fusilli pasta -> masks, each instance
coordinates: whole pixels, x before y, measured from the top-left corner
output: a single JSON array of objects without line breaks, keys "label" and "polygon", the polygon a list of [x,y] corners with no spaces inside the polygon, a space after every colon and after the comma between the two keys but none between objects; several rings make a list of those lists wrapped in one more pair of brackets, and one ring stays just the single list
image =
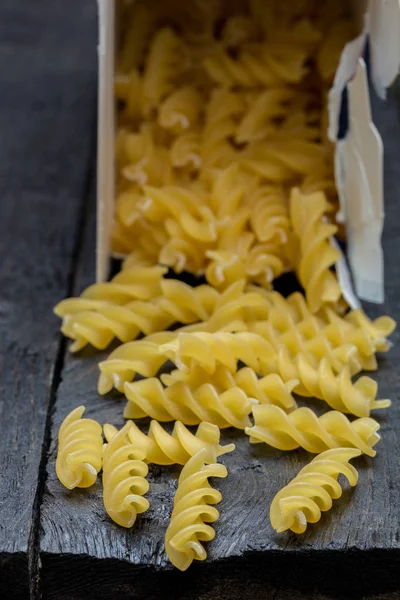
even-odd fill
[{"label": "fusilli pasta", "polygon": [[249,415],[253,404],[257,404],[257,400],[250,398],[238,387],[233,387],[221,393],[211,384],[207,383],[193,390],[183,382],[177,382],[165,389],[157,378],[149,378],[130,383],[126,383],[124,389],[128,402],[124,412],[125,418],[136,419],[148,416],[159,421],[167,421],[178,420],[187,425],[194,425],[206,421],[223,428],[232,426],[238,429],[243,429],[250,425]]},{"label": "fusilli pasta", "polygon": [[358,480],[357,470],[347,461],[360,455],[361,451],[357,449],[341,448],[334,448],[326,451],[318,455],[305,467],[299,473],[290,483],[277,493],[271,504],[270,511],[271,526],[279,533],[283,532],[289,529],[298,534],[303,533],[307,527],[307,523],[317,523],[321,517],[321,511],[328,511],[332,506],[332,500],[340,498],[342,494],[342,489],[336,478],[341,474],[346,477],[351,486],[355,486]]},{"label": "fusilli pasta", "polygon": [[163,28],[158,31],[152,41],[144,72],[143,89],[143,97],[144,111],[146,115],[151,115],[152,111],[157,108],[167,95],[173,91],[177,83],[188,65],[188,53],[184,43],[170,28]]},{"label": "fusilli pasta", "polygon": [[[146,462],[162,465],[178,464],[183,465],[187,463],[190,458],[203,448],[207,450],[206,462],[215,462],[219,456],[234,450],[234,444],[229,444],[225,446],[220,446],[220,432],[217,426],[207,422],[201,422],[197,429],[196,434],[192,434],[179,420],[175,422],[172,434],[167,433],[158,422],[152,420],[146,436],[133,422],[129,430],[128,435],[132,444],[140,446],[146,453]],[[112,425],[104,425],[104,431],[106,439],[113,436],[116,430]]]},{"label": "fusilli pasta", "polygon": [[315,397],[324,400],[332,409],[352,414],[358,417],[369,417],[371,410],[387,408],[391,404],[390,400],[376,400],[377,388],[376,382],[369,377],[365,376],[360,377],[355,383],[352,382],[349,368],[345,367],[336,375],[333,371],[328,359],[324,358],[316,365],[312,365],[303,355],[298,355],[293,361],[289,356],[286,350],[282,349],[279,353],[276,368],[284,381],[298,379],[301,383],[293,390],[300,395]]},{"label": "fusilli pasta", "polygon": [[207,451],[203,449],[193,456],[184,467],[179,478],[177,491],[174,500],[174,507],[171,515],[171,519],[165,535],[165,549],[168,557],[174,566],[184,572],[194,560],[206,560],[207,554],[202,543],[213,539],[216,531],[208,524],[217,520],[219,516],[217,509],[211,505],[219,503],[222,497],[219,491],[211,487],[208,477],[226,477],[228,473],[224,465],[213,463],[206,465]]},{"label": "fusilli pasta", "polygon": [[246,434],[250,436],[250,443],[256,443],[263,442],[281,450],[291,450],[301,447],[310,452],[317,454],[331,448],[346,447],[355,447],[368,456],[375,456],[376,452],[372,447],[381,439],[377,432],[380,426],[378,422],[371,418],[359,418],[351,423],[343,413],[336,411],[330,411],[319,417],[310,409],[305,407],[299,408],[288,414],[277,406],[269,405],[253,406],[253,414],[255,425],[245,430]]},{"label": "fusilli pasta", "polygon": [[226,367],[218,366],[214,373],[210,376],[203,368],[198,365],[194,365],[190,371],[175,370],[168,374],[161,374],[161,380],[167,386],[171,386],[178,381],[187,384],[193,390],[202,386],[206,381],[210,383],[220,392],[222,392],[236,387],[240,389],[250,398],[254,398],[261,404],[270,404],[279,406],[286,411],[290,411],[298,407],[291,391],[300,383],[295,379],[291,381],[284,382],[280,376],[274,373],[258,378],[253,369],[246,367],[239,369],[236,373],[232,374]]},{"label": "fusilli pasta", "polygon": [[205,371],[211,374],[215,372],[217,365],[221,364],[233,373],[237,372],[237,362],[241,361],[252,368],[258,373],[263,374],[272,360],[277,356],[270,343],[259,335],[246,332],[233,333],[227,332],[218,332],[214,333],[202,332],[186,333],[179,333],[175,339],[160,346],[160,352],[172,360],[179,368],[188,369],[194,363],[201,365]]},{"label": "fusilli pasta", "polygon": [[338,252],[330,243],[330,239],[336,231],[336,226],[323,222],[323,217],[327,209],[327,203],[324,194],[320,192],[306,196],[302,195],[298,190],[293,190],[291,196],[290,211],[293,227],[300,241],[301,251],[298,272],[299,278],[306,291],[306,296],[312,311],[318,311],[324,303],[336,304],[340,298],[341,294],[339,285],[334,275],[329,269],[337,262],[339,256]]},{"label": "fusilli pasta", "polygon": [[144,461],[146,453],[143,448],[130,442],[129,433],[132,424],[128,422],[120,431],[107,431],[109,438],[103,453],[103,484],[104,490],[103,494],[104,506],[109,516],[118,524],[123,527],[130,528],[135,522],[138,515],[149,509],[149,501],[142,496],[149,490],[149,484],[145,478],[148,472],[148,468]]},{"label": "fusilli pasta", "polygon": [[61,483],[70,490],[76,487],[86,488],[94,484],[102,465],[102,449],[103,443],[101,426],[93,419],[81,418],[86,408],[80,405],[66,417],[60,427],[58,437],[58,450],[56,462],[56,470],[57,476]]}]

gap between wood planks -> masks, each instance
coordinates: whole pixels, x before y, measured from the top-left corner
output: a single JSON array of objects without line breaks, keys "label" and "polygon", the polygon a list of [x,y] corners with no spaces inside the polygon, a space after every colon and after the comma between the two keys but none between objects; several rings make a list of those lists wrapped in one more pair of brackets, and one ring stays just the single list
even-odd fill
[{"label": "gap between wood planks", "polygon": [[[40,600],[42,596],[40,552],[40,514],[45,487],[47,473],[46,468],[51,439],[51,431],[54,408],[56,403],[58,387],[62,379],[62,375],[67,349],[68,340],[60,333],[60,339],[55,362],[54,374],[51,385],[43,440],[37,482],[37,489],[33,506],[31,526],[28,544],[28,560],[29,578],[30,600]],[[96,138],[96,132],[97,114],[90,126],[90,132],[92,151],[86,169],[85,184],[81,202],[74,246],[69,266],[69,271],[67,291],[67,296],[71,296],[75,291],[78,274],[78,267],[91,207],[90,198],[95,192]]]}]

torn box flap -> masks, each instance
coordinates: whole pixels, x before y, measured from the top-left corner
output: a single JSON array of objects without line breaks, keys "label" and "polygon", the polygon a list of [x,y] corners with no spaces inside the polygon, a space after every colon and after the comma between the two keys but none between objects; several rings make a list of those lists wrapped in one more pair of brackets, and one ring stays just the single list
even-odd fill
[{"label": "torn box flap", "polygon": [[334,83],[329,94],[329,126],[328,133],[329,139],[333,142],[337,141],[338,124],[343,90],[356,71],[358,58],[363,55],[366,42],[368,37],[370,43],[371,75],[375,90],[383,100],[386,96],[386,89],[392,84],[400,70],[400,0],[369,0],[368,4],[363,0],[353,2],[353,10],[355,21],[359,23],[360,35],[344,46],[335,76]]},{"label": "torn box flap", "polygon": [[400,70],[400,0],[369,0],[368,17],[368,25],[370,44],[371,72],[372,81],[378,96],[384,99],[386,96],[386,90],[393,82]]},{"label": "torn box flap", "polygon": [[349,130],[346,138],[341,145],[341,158],[345,165],[344,179],[342,188],[343,196],[342,200],[345,217],[348,246],[348,257],[357,294],[361,298],[370,302],[381,303],[384,298],[383,254],[381,240],[383,221],[383,148],[382,141],[371,119],[368,83],[365,62],[359,58],[356,76],[349,84]]},{"label": "torn box flap", "polygon": [[369,19],[367,15],[367,1],[358,1],[353,3],[354,20],[358,26],[359,34],[357,37],[346,44],[342,51],[332,87],[329,92],[328,103],[329,124],[328,131],[328,136],[331,141],[336,142],[339,128],[339,119],[343,92],[348,82],[354,75],[357,69],[358,59],[363,55],[367,38]]}]

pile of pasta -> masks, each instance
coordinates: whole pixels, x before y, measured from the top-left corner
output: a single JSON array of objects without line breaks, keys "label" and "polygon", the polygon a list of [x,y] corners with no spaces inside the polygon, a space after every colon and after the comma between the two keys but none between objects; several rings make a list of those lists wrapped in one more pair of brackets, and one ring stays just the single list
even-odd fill
[{"label": "pile of pasta", "polygon": [[[296,269],[311,301],[315,306],[319,299],[335,302],[340,299],[340,289],[334,281],[319,282],[320,291],[313,289],[310,272],[323,264],[324,277],[339,257],[328,241],[337,228],[322,221],[334,214],[336,202],[332,147],[326,136],[326,101],[343,45],[356,34],[345,3],[328,3],[329,10],[314,0],[290,3],[256,0],[235,2],[198,0],[184,8],[174,0],[136,2],[123,18],[115,88],[119,105],[116,147],[117,191],[113,243],[116,253],[134,253],[138,262],[145,264],[162,263],[178,273],[186,271],[202,277],[219,290],[241,278],[267,287],[286,270]],[[299,245],[307,265],[299,265]]]},{"label": "pile of pasta", "polygon": [[[375,456],[379,425],[370,412],[390,406],[390,400],[379,399],[375,380],[361,372],[377,370],[377,354],[388,351],[395,322],[387,315],[371,321],[362,310],[348,310],[334,268],[339,256],[332,237],[339,233],[335,220],[337,201],[333,173],[333,150],[327,139],[326,101],[343,45],[355,35],[347,2],[307,0],[286,3],[279,0],[194,0],[190,3],[148,0],[122,4],[115,85],[118,113],[116,144],[117,188],[113,242],[115,252],[125,255],[120,272],[108,282],[91,285],[79,297],[62,300],[54,310],[62,319],[62,332],[73,341],[71,351],[78,352],[88,345],[102,350],[121,342],[100,365],[99,394],[108,394],[113,388],[126,396],[125,424],[121,429],[83,417],[84,407],[78,407],[66,417],[60,429],[56,468],[58,477],[68,489],[91,486],[102,469],[105,511],[119,526],[132,527],[138,514],[148,510],[148,464],[182,465],[170,523],[165,534],[165,548],[170,561],[182,571],[207,556],[203,543],[213,539],[221,493],[210,485],[208,477],[227,477],[227,468],[217,460],[234,449],[234,445],[220,445],[221,430],[232,427],[247,435],[250,443],[263,443],[286,452],[301,448],[317,456],[273,498],[270,510],[271,526],[278,531],[305,532],[308,523],[315,523],[341,494],[340,473],[355,486],[358,472],[348,461],[360,455]],[[274,289],[274,280],[286,271],[294,271],[304,291],[284,297]],[[309,397],[320,399],[329,410],[320,415],[306,405]],[[147,434],[136,422],[146,418],[152,419]],[[190,273],[197,285],[188,285],[179,274]],[[174,422],[172,433],[160,424]]]}]

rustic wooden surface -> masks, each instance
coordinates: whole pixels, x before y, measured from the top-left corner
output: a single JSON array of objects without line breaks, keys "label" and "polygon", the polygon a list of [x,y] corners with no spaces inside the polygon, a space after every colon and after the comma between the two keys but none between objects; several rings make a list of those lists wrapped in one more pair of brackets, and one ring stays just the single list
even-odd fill
[{"label": "rustic wooden surface", "polygon": [[20,0],[3,0],[0,4],[0,331],[0,598],[29,598],[29,588],[35,587],[38,544],[37,513],[43,485],[45,452],[49,433],[49,412],[53,405],[62,365],[64,346],[57,331],[57,320],[52,315],[52,307],[59,297],[69,292],[88,179],[88,163],[93,160],[93,144],[96,80],[95,34],[95,6],[92,1],[72,0],[67,11],[65,3],[46,0],[27,2]]},{"label": "rustic wooden surface", "polygon": [[[179,469],[150,467],[150,510],[139,518],[132,532],[121,529],[109,520],[102,507],[100,484],[89,490],[66,491],[56,479],[54,469],[57,430],[66,413],[81,403],[87,406],[87,416],[121,425],[124,402],[116,393],[103,398],[96,394],[99,354],[87,349],[75,358],[66,353],[51,308],[59,299],[92,283],[94,275],[94,210],[93,163],[93,142],[95,119],[95,82],[96,8],[93,0],[73,0],[68,3],[50,1],[3,0],[0,6],[0,187],[1,194],[0,243],[0,413],[0,597],[10,599],[101,600],[158,599],[241,600],[254,597],[270,600],[347,599],[393,600],[400,597],[400,465],[398,460],[400,424],[399,334],[393,335],[394,349],[382,361],[377,376],[381,396],[393,399],[392,409],[380,418],[383,438],[373,463],[366,457],[354,462],[361,472],[358,488],[345,494],[306,536],[275,535],[268,522],[268,508],[273,495],[310,459],[304,451],[285,455],[259,446],[250,447],[243,435],[230,431],[224,432],[224,441],[235,441],[238,450],[224,459],[230,477],[216,484],[223,494],[216,539],[207,546],[209,559],[182,574],[171,568],[165,557],[163,543]],[[375,119],[385,142],[386,225],[385,230],[386,276],[386,307],[366,307],[371,315],[387,312],[400,321],[400,266],[398,258],[398,183],[400,176],[399,131],[393,102],[375,102]]]}]

